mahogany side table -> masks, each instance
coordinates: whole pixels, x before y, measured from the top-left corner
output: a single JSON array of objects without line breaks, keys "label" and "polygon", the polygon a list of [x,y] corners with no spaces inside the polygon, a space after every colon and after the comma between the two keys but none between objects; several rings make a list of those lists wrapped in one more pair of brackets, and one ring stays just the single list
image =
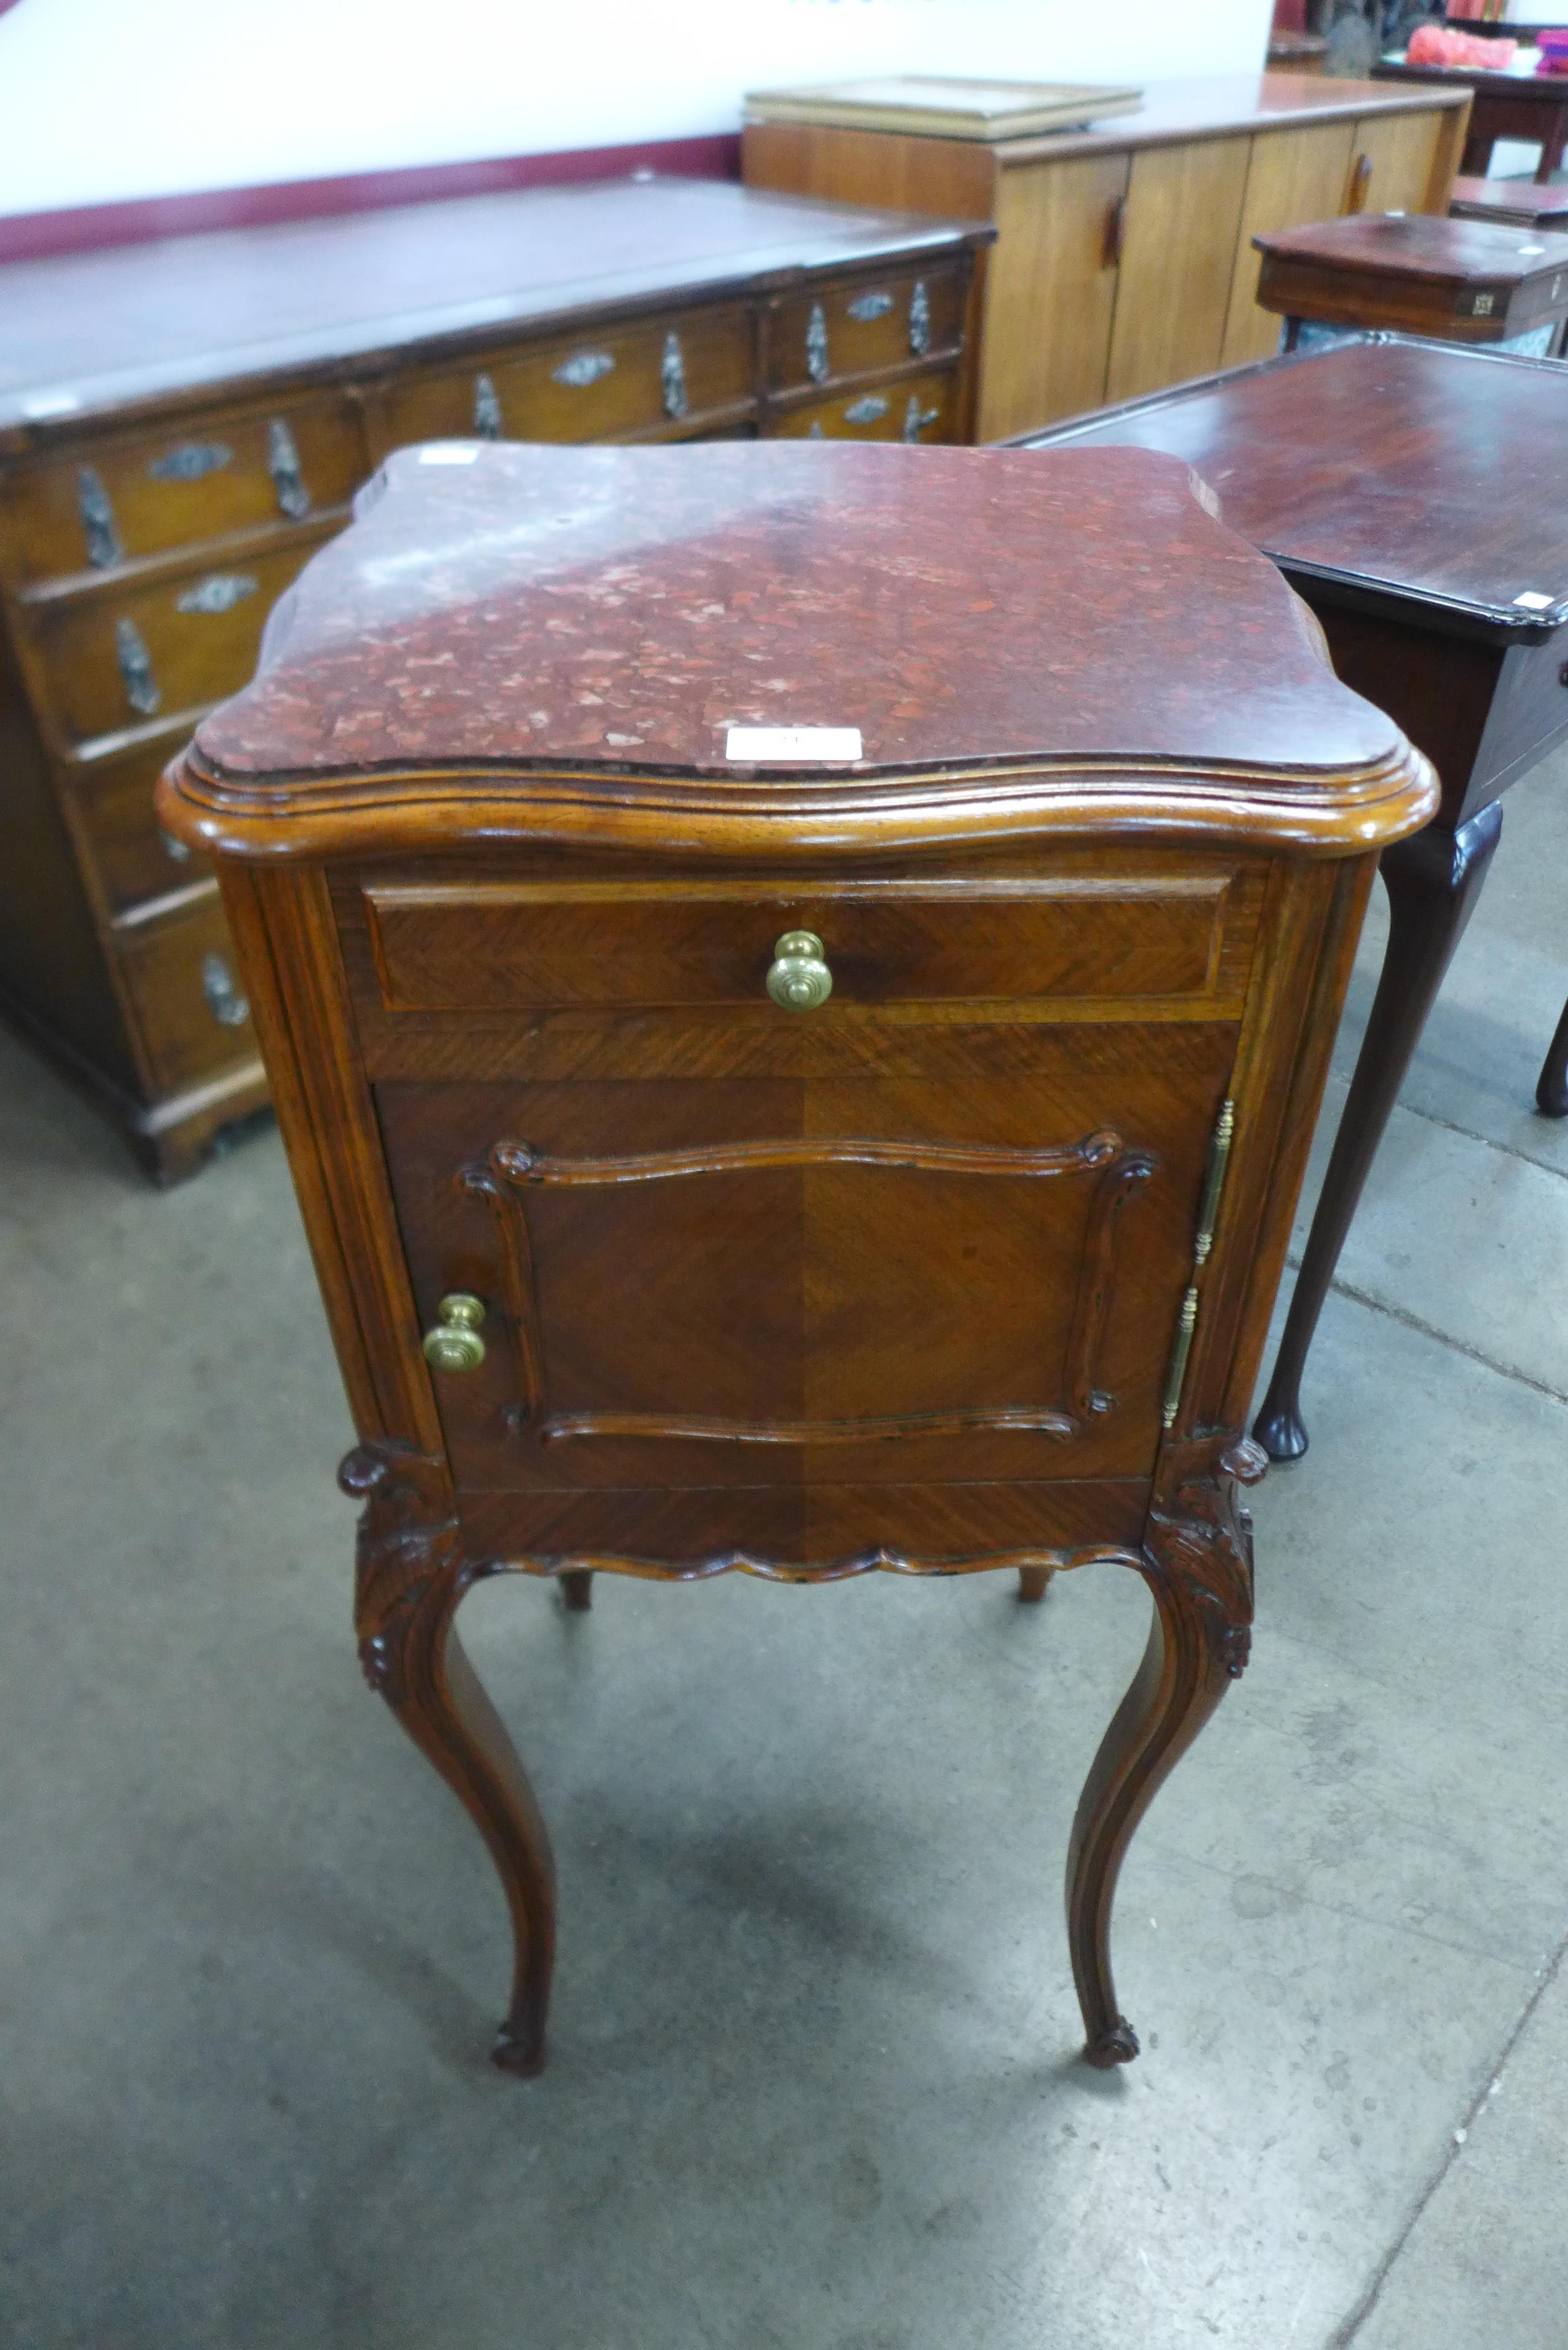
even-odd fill
[{"label": "mahogany side table", "polygon": [[1252,237],[1262,257],[1256,297],[1259,307],[1286,317],[1284,348],[1294,348],[1305,326],[1323,324],[1358,328],[1387,328],[1467,343],[1504,344],[1536,357],[1554,355],[1568,312],[1568,237],[1488,223],[1417,213],[1360,214]]},{"label": "mahogany side table", "polygon": [[516,1979],[496,2061],[524,2074],[541,2064],[555,1929],[549,1846],[516,1757],[452,1635],[462,1593],[504,1571],[555,1576],[584,1606],[596,1569],[682,1580],[732,1570],[806,1585],[877,1568],[931,1576],[1007,1565],[1036,1596],[1050,1572],[1104,1561],[1142,1575],[1155,1600],[1148,1651],[1090,1770],[1068,1852],[1068,1935],[1093,2063],[1137,2053],[1111,1981],[1108,1921],[1119,1863],[1140,1813],[1248,1659],[1251,1544],[1235,1489],[1264,1466],[1242,1426],[1376,853],[1430,813],[1431,772],[1391,722],[1333,678],[1308,616],[1270,565],[1209,517],[1183,465],[1135,451],[1030,456],[837,444],[578,449],[451,442],[400,452],[277,611],[256,683],[207,720],[161,793],[164,820],[216,857],[359,1435],[341,1481],[361,1501],[356,1621],[365,1672],[480,1826],[512,1905]]},{"label": "mahogany side table", "polygon": [[1395,80],[1450,89],[1469,88],[1472,101],[1460,169],[1467,174],[1484,176],[1490,169],[1493,146],[1501,139],[1541,144],[1542,153],[1534,177],[1538,183],[1548,184],[1562,163],[1568,139],[1568,78],[1537,75],[1532,68],[1520,71],[1411,66],[1399,59],[1379,60],[1371,69],[1375,80]]},{"label": "mahogany side table", "polygon": [[[1298,1458],[1307,1448],[1299,1389],[1313,1335],[1355,1208],[1431,1004],[1480,892],[1501,829],[1501,795],[1568,733],[1568,370],[1561,364],[1378,334],[1332,348],[1272,359],[1089,417],[1021,445],[1136,446],[1184,456],[1216,493],[1226,521],[1270,555],[1320,618],[1338,674],[1390,713],[1435,763],[1441,784],[1441,808],[1426,832],[1391,847],[1381,860],[1392,920],[1383,972],[1294,1290],[1277,1362],[1255,1431],[1274,1459]],[[1568,1012],[1564,1013],[1540,1076],[1537,1103],[1546,1115],[1568,1114]]]},{"label": "mahogany side table", "polygon": [[1491,180],[1480,176],[1461,175],[1454,179],[1449,209],[1451,217],[1496,222],[1527,229],[1562,233],[1568,229],[1568,189],[1511,180]]}]

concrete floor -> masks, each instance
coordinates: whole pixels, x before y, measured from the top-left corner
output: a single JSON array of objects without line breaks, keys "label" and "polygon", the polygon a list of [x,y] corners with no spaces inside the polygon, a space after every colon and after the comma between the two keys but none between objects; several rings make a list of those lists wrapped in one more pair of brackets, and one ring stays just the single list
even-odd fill
[{"label": "concrete floor", "polygon": [[[1561,1508],[1568,1451],[1568,1131],[1531,1115],[1533,1073],[1567,989],[1568,759],[1513,792],[1493,877],[1432,1023],[1325,1315],[1307,1397],[1314,1451],[1257,1494],[1261,1622],[1251,1670],[1154,1808],[1123,1875],[1119,1982],[1147,2053],[1109,2077],[1083,2067],[1058,1905],[1066,1827],[1087,1758],[1141,1646],[1146,1603],[1134,1577],[1091,1569],[1021,1611],[1000,1579],[861,1582],[814,1595],[733,1579],[687,1592],[615,1582],[583,1620],[531,1584],[488,1587],[468,1604],[469,1638],[533,1765],[561,1859],[564,1955],[547,2075],[519,2085],[483,2062],[506,1969],[502,1908],[477,1838],[360,1682],[348,1633],[350,1515],[331,1478],[349,1435],[276,1136],[254,1139],[173,1196],[143,1189],[106,1131],[16,1046],[0,1047],[5,1551],[0,2072],[8,2147],[0,2210],[0,2337],[10,2350],[1561,2350],[1567,2341],[1568,1662]],[[1364,953],[1340,1060],[1349,1066],[1376,939]]]}]

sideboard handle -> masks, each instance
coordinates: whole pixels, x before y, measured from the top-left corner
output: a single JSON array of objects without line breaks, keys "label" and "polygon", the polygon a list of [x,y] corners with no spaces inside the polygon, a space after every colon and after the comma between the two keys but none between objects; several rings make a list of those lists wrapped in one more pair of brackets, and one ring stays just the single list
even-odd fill
[{"label": "sideboard handle", "polygon": [[483,1300],[469,1293],[450,1293],[438,1302],[436,1325],[422,1337],[422,1353],[433,1367],[448,1373],[460,1373],[475,1369],[485,1358],[486,1347],[479,1333],[486,1310]]},{"label": "sideboard handle", "polygon": [[81,466],[78,469],[78,506],[87,543],[88,561],[92,567],[114,567],[124,559],[124,550],[117,530],[111,502],[98,473],[92,467]]},{"label": "sideboard handle", "polygon": [[313,500],[303,476],[297,447],[290,426],[284,419],[273,419],[268,424],[268,469],[273,478],[279,510],[290,518],[298,519],[309,513]]},{"label": "sideboard handle", "polygon": [[1104,260],[1106,267],[1119,267],[1124,255],[1127,213],[1127,196],[1124,193],[1113,203],[1107,213],[1104,244]]},{"label": "sideboard handle", "polygon": [[670,331],[665,338],[661,364],[661,390],[665,412],[670,419],[682,419],[687,415],[689,407],[682,351],[678,335]]},{"label": "sideboard handle", "polygon": [[142,715],[151,715],[160,708],[161,695],[154,676],[151,654],[135,623],[128,618],[115,621],[116,659],[128,701],[132,709]]},{"label": "sideboard handle", "polygon": [[1359,214],[1366,209],[1373,174],[1372,158],[1365,152],[1357,153],[1352,167],[1345,209],[1348,214]]},{"label": "sideboard handle", "polygon": [[912,288],[909,316],[909,346],[912,355],[922,358],[929,352],[930,342],[930,315],[929,293],[924,279],[918,279]]},{"label": "sideboard handle", "polygon": [[826,380],[830,371],[826,319],[823,305],[815,301],[810,310],[805,337],[805,359],[807,374],[814,382],[821,383]]},{"label": "sideboard handle", "polygon": [[202,962],[202,986],[206,1002],[214,1017],[222,1025],[234,1027],[244,1025],[251,1014],[248,1000],[241,991],[224,958],[216,952],[206,954]]},{"label": "sideboard handle", "polygon": [[766,975],[766,992],[779,1007],[801,1013],[819,1008],[832,992],[833,977],[826,961],[821,938],[807,931],[794,931],[782,934],[775,943],[774,960]]}]

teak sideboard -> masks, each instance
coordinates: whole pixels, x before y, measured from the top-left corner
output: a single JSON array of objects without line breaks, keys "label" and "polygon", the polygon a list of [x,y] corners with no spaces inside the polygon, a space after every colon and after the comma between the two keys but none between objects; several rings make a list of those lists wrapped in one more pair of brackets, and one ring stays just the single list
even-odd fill
[{"label": "teak sideboard", "polygon": [[111,1114],[152,1174],[171,1180],[199,1164],[217,1131],[267,1099],[249,1007],[206,860],[162,831],[152,812],[155,776],[208,709],[247,681],[268,609],[313,551],[345,525],[352,493],[398,444],[445,435],[571,442],[793,436],[943,441],[971,438],[965,330],[974,257],[991,229],[761,194],[728,183],[644,179],[482,198],[155,244],[0,269],[0,1005]]},{"label": "teak sideboard", "polygon": [[[1236,1489],[1264,1466],[1243,1427],[1376,852],[1431,813],[1432,773],[1388,719],[1333,677],[1315,625],[1269,562],[1211,519],[1185,463],[1142,453],[774,446],[747,449],[431,448],[400,452],[277,613],[256,683],[202,724],[160,800],[178,837],[217,856],[359,1438],[340,1479],[361,1503],[356,1621],[365,1673],[485,1835],[512,1907],[516,1976],[496,2061],[524,2074],[541,2064],[556,1924],[549,1844],[515,1754],[452,1632],[465,1591],[502,1572],[556,1578],[580,1607],[597,1568],[683,1582],[733,1569],[805,1586],[859,1573],[1020,1569],[1032,1597],[1054,1570],[1114,1565],[1140,1575],[1155,1599],[1148,1650],[1089,1771],[1067,1856],[1069,1939],[1091,2062],[1109,2066],[1138,2053],[1111,1981],[1109,1929],[1117,1867],[1142,1811],[1249,1658],[1252,1547]],[[933,1594],[931,1672],[940,1674],[942,1608]]]},{"label": "teak sideboard", "polygon": [[1280,321],[1255,305],[1259,262],[1252,236],[1364,210],[1446,213],[1469,113],[1462,88],[1413,90],[1303,75],[1260,74],[1152,84],[1143,110],[1078,132],[987,142],[772,121],[747,123],[742,170],[751,185],[993,221],[998,242],[984,260],[976,438],[991,442],[1275,351]]}]

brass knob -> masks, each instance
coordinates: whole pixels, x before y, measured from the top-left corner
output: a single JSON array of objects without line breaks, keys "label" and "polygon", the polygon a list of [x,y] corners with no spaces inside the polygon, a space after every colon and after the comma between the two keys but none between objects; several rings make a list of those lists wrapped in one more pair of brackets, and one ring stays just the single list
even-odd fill
[{"label": "brass knob", "polygon": [[437,1369],[452,1374],[475,1369],[483,1361],[487,1348],[478,1333],[486,1313],[483,1300],[468,1293],[452,1293],[441,1298],[437,1307],[438,1322],[423,1337],[422,1349],[426,1359]]},{"label": "brass knob", "polygon": [[792,931],[782,935],[775,943],[774,960],[766,975],[766,989],[773,1001],[783,1008],[802,1012],[818,1008],[831,993],[833,982],[819,937],[808,931]]}]

